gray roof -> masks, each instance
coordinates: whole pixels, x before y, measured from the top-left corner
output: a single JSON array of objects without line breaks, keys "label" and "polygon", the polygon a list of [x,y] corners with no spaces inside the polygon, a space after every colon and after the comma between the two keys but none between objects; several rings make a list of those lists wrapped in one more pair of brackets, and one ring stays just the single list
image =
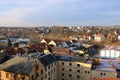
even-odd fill
[{"label": "gray roof", "polygon": [[22,57],[16,57],[14,58],[13,58],[5,62],[0,65],[0,69],[5,71],[8,72],[17,73],[15,74],[29,75],[29,73],[30,73],[32,68],[35,61],[32,59],[30,59]]},{"label": "gray roof", "polygon": [[30,54],[26,54],[22,56],[28,58],[36,59],[42,63],[45,67],[52,63],[56,61],[56,58],[52,53],[50,54],[36,53],[32,53]]},{"label": "gray roof", "polygon": [[37,59],[45,66],[45,67],[52,63],[56,61],[56,57],[55,56],[51,54],[47,54],[47,55],[42,56]]}]

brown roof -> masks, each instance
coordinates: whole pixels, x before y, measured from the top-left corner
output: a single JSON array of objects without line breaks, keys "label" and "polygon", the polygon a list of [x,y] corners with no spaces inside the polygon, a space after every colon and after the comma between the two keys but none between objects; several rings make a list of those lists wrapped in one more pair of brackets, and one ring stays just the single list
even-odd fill
[{"label": "brown roof", "polygon": [[99,33],[95,35],[97,36],[95,37],[102,37],[104,35]]},{"label": "brown roof", "polygon": [[52,39],[45,38],[44,39],[48,44],[51,40]]},{"label": "brown roof", "polygon": [[70,56],[74,56],[75,54],[67,48],[53,48],[53,53],[56,55],[61,55],[65,56],[66,55]]}]

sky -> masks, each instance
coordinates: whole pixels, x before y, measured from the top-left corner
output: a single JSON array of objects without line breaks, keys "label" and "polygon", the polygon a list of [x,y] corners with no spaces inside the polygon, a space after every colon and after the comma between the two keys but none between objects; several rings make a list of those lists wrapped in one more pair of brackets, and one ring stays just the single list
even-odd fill
[{"label": "sky", "polygon": [[105,26],[114,25],[120,25],[120,0],[1,0],[0,3],[0,26],[42,26],[51,26],[55,25],[64,26],[83,26],[87,25],[94,26],[100,26],[107,25]]}]

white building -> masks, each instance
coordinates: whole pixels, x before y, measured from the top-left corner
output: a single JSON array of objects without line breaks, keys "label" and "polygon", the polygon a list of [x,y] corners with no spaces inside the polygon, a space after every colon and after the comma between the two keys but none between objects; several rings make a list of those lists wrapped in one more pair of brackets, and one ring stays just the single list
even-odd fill
[{"label": "white building", "polygon": [[100,34],[95,34],[94,37],[95,41],[102,41],[104,39],[104,35]]},{"label": "white building", "polygon": [[101,50],[100,51],[100,57],[103,58],[118,58],[116,57],[120,56],[120,46],[107,46],[107,47]]}]

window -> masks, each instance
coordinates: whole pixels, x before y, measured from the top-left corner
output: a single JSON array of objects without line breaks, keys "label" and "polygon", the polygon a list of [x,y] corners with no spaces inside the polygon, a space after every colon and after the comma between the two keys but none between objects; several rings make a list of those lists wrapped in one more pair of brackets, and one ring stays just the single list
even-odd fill
[{"label": "window", "polygon": [[107,74],[104,73],[100,73],[101,76],[105,76]]},{"label": "window", "polygon": [[80,64],[77,64],[78,67],[80,67]]},{"label": "window", "polygon": [[71,73],[70,75],[69,73],[69,77],[72,77]]},{"label": "window", "polygon": [[72,69],[69,69],[69,71],[72,71]]},{"label": "window", "polygon": [[6,74],[6,78],[9,78],[9,74],[7,72]]},{"label": "window", "polygon": [[21,80],[25,80],[25,77],[22,77]]},{"label": "window", "polygon": [[64,65],[64,62],[62,62],[62,65]]},{"label": "window", "polygon": [[62,68],[62,71],[64,71],[64,68]]},{"label": "window", "polygon": [[48,75],[50,75],[50,72],[48,72]]},{"label": "window", "polygon": [[41,77],[41,80],[43,80],[43,77]]},{"label": "window", "polygon": [[18,79],[17,78],[16,74],[15,76],[14,74],[14,80]]},{"label": "window", "polygon": [[64,80],[64,78],[61,79]]},{"label": "window", "polygon": [[72,66],[72,63],[69,63],[70,66]]},{"label": "window", "polygon": [[49,64],[48,69],[50,69],[50,65]]},{"label": "window", "polygon": [[104,72],[104,77],[106,75]]},{"label": "window", "polygon": [[64,73],[62,73],[62,76],[64,76]]},{"label": "window", "polygon": [[2,75],[0,71],[0,73],[0,78]]},{"label": "window", "polygon": [[88,70],[88,75],[90,73]]},{"label": "window", "polygon": [[36,79],[39,75],[39,74],[37,71],[36,75]]},{"label": "window", "polygon": [[38,63],[36,66],[36,71],[38,71],[39,67]]},{"label": "window", "polygon": [[43,70],[41,70],[41,74],[43,74]]},{"label": "window", "polygon": [[77,74],[77,78],[80,78],[79,74],[78,76]]},{"label": "window", "polygon": [[31,80],[34,80],[34,76],[32,74]]},{"label": "window", "polygon": [[47,78],[47,74],[45,74],[45,78]]},{"label": "window", "polygon": [[102,75],[102,73],[99,74]]},{"label": "window", "polygon": [[50,77],[47,79],[50,80]]},{"label": "window", "polygon": [[80,70],[77,70],[77,72],[80,72]]},{"label": "window", "polygon": [[47,71],[47,67],[45,67],[45,71]]},{"label": "window", "polygon": [[89,71],[85,71],[86,75],[87,74],[91,73]]}]

